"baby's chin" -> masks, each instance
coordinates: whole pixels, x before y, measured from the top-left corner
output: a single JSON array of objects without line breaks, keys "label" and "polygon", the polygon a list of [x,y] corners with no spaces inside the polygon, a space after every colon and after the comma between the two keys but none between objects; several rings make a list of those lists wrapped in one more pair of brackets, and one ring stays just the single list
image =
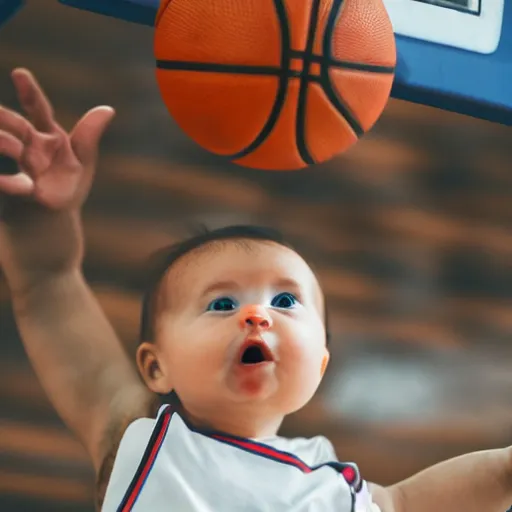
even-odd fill
[{"label": "baby's chin", "polygon": [[293,413],[301,409],[309,401],[310,397],[304,397],[304,390],[300,389],[293,390],[288,387],[280,386],[278,380],[268,381],[259,381],[255,379],[247,379],[241,382],[237,382],[234,386],[228,386],[228,400],[235,406],[247,406],[248,410],[252,409],[256,412],[263,410],[272,411],[277,415],[285,416]]},{"label": "baby's chin", "polygon": [[271,362],[266,362],[255,365],[238,365],[226,376],[225,383],[226,388],[231,398],[237,402],[259,402],[271,399],[279,390],[279,383],[275,371],[275,363]]}]

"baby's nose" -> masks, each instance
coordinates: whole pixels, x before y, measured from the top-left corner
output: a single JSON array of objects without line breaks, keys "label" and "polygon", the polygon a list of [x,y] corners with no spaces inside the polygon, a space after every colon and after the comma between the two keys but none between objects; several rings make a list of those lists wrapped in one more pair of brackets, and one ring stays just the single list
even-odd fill
[{"label": "baby's nose", "polygon": [[242,328],[250,327],[254,328],[265,329],[269,329],[272,325],[272,319],[265,308],[261,306],[252,305],[250,306],[246,306],[241,310],[240,323]]}]

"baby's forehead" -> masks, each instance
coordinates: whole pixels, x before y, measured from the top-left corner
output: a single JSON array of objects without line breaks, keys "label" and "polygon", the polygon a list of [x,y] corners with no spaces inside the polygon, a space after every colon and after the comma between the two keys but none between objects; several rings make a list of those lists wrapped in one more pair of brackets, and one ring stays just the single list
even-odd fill
[{"label": "baby's forehead", "polygon": [[225,240],[211,242],[193,250],[179,259],[167,272],[162,283],[162,293],[173,303],[191,298],[210,286],[222,281],[230,281],[242,287],[258,283],[285,281],[295,282],[297,286],[314,295],[321,295],[321,289],[313,270],[298,253],[287,247],[271,241],[253,240]]}]

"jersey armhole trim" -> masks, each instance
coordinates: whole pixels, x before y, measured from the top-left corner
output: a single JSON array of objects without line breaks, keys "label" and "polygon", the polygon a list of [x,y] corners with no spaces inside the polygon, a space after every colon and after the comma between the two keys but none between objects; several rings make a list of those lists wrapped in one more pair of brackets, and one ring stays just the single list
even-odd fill
[{"label": "jersey armhole trim", "polygon": [[174,410],[170,406],[166,406],[165,409],[160,411],[159,417],[140,463],[129,487],[121,503],[117,509],[117,512],[130,512],[135,504],[153,467],[161,447],[167,434],[172,415],[174,414]]}]

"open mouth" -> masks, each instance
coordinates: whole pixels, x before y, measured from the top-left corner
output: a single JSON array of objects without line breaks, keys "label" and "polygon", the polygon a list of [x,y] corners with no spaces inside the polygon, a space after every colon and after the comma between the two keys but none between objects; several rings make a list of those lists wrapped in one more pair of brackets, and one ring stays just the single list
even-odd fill
[{"label": "open mouth", "polygon": [[264,343],[254,342],[248,344],[242,351],[240,359],[240,363],[244,365],[255,365],[261,363],[273,361],[274,359],[268,347]]}]

